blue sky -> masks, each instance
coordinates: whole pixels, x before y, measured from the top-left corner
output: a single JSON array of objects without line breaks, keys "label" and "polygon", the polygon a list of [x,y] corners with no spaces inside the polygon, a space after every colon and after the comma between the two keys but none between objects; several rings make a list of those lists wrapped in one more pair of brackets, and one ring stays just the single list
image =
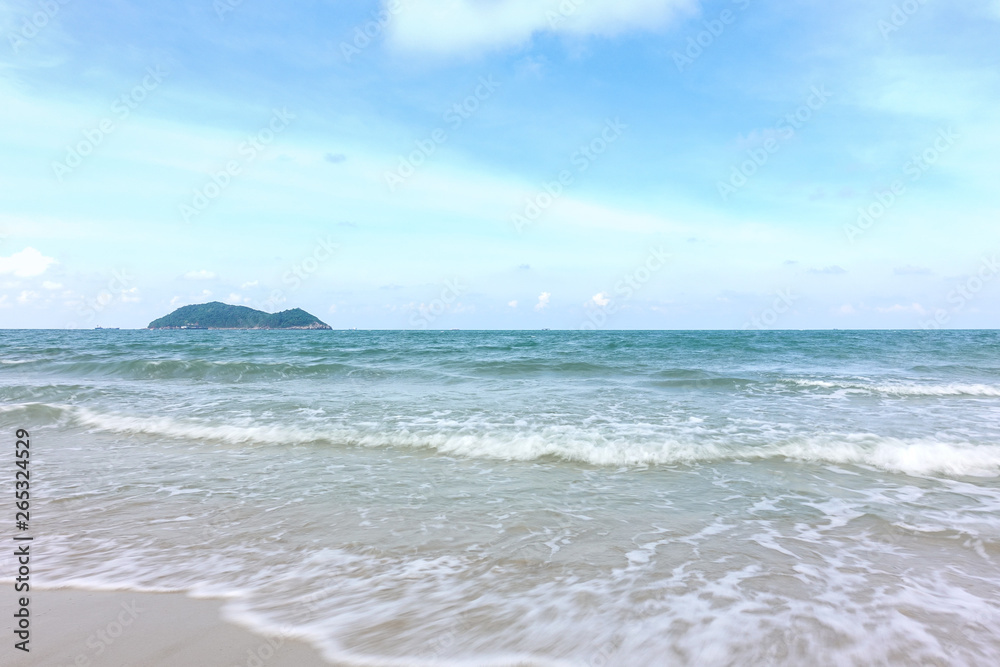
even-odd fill
[{"label": "blue sky", "polygon": [[303,307],[337,328],[844,328],[995,327],[1000,325],[1000,196],[1000,2],[993,0],[815,1],[713,0],[427,0],[355,2],[1,0],[0,19],[0,327],[139,327],[181,305],[217,300],[269,310]]}]

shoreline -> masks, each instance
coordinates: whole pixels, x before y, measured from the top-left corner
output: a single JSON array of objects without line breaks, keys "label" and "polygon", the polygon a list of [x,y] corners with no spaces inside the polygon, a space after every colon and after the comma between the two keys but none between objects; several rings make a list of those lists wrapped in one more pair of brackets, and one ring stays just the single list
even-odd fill
[{"label": "shoreline", "polygon": [[[279,635],[262,635],[226,620],[222,612],[224,602],[217,599],[194,599],[182,593],[137,593],[129,591],[100,592],[77,589],[33,590],[30,595],[31,633],[28,653],[15,649],[13,639],[0,649],[3,664],[13,667],[189,667],[196,665],[203,667],[327,667],[333,663],[325,661],[316,649],[303,641]],[[13,625],[10,621],[16,601],[12,592],[1,601],[4,637],[12,638]]]}]

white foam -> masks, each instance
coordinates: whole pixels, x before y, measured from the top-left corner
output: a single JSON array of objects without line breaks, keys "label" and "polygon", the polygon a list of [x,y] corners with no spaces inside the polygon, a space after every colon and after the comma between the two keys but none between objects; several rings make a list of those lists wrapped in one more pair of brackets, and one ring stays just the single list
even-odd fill
[{"label": "white foam", "polygon": [[880,383],[876,384],[859,382],[796,379],[791,381],[798,386],[834,389],[844,389],[877,394],[883,394],[901,396],[967,396],[1000,397],[1000,387],[982,384],[966,384],[958,383],[948,384]]},{"label": "white foam", "polygon": [[[967,481],[915,482],[903,487],[870,477],[867,496],[839,486],[813,485],[807,493],[769,482],[748,489],[744,468],[733,475],[684,471],[631,475],[609,487],[616,476],[606,472],[579,476],[591,485],[571,491],[558,482],[524,495],[520,485],[489,491],[510,504],[482,514],[481,499],[470,500],[472,515],[453,513],[456,493],[426,507],[407,504],[407,522],[424,525],[433,538],[399,541],[398,523],[365,534],[364,547],[345,546],[357,537],[341,531],[373,498],[351,491],[282,515],[283,521],[299,526],[323,520],[322,531],[277,541],[272,520],[223,540],[198,540],[165,524],[152,524],[141,488],[126,497],[110,496],[124,512],[112,526],[94,514],[91,500],[61,506],[62,525],[46,537],[47,563],[39,584],[121,590],[182,591],[193,597],[225,598],[224,616],[265,635],[295,637],[314,644],[332,663],[361,667],[439,667],[696,664],[711,667],[739,664],[800,665],[818,654],[821,664],[899,664],[901,654],[923,664],[999,664],[1000,605],[992,594],[998,580],[997,564],[974,552],[968,538],[982,532],[994,549],[998,498],[993,484],[982,485],[983,497],[970,502]],[[400,476],[400,465],[371,470],[364,486],[371,491],[392,481],[419,484],[425,478]],[[745,518],[762,491],[781,509],[781,516]],[[641,510],[663,491],[677,502],[665,511]],[[547,545],[566,533],[574,542],[553,558]],[[497,526],[471,535],[460,515]],[[889,542],[869,537],[891,525],[905,527]],[[977,522],[959,537],[951,529],[963,515]],[[480,537],[502,531],[513,535],[480,548]],[[179,510],[196,499],[183,495],[162,499]],[[901,507],[921,500],[923,486],[937,490],[918,507]],[[138,525],[150,539],[135,539],[129,527]],[[177,463],[167,448],[162,462]],[[405,465],[419,467],[419,459],[409,456]]]},{"label": "white foam", "polygon": [[1000,396],[1000,388],[994,386],[978,384],[921,385],[917,384],[881,384],[875,386],[875,390],[881,393],[903,396],[977,396],[996,397]]},{"label": "white foam", "polygon": [[164,436],[196,440],[215,440],[234,444],[251,443],[279,443],[302,444],[326,439],[323,435],[317,432],[280,426],[251,426],[215,425],[190,421],[184,421],[167,417],[140,417],[96,412],[88,409],[60,406],[69,411],[79,423],[101,430],[124,433],[132,433]]},{"label": "white foam", "polygon": [[325,443],[374,447],[430,448],[442,454],[513,461],[530,461],[548,457],[600,466],[683,465],[729,461],[751,461],[785,458],[807,463],[861,465],[911,475],[1000,476],[1000,444],[946,441],[931,438],[905,439],[869,433],[826,433],[802,435],[780,439],[710,433],[651,433],[645,428],[637,428],[635,435],[621,434],[610,437],[598,430],[564,425],[541,425],[532,429],[501,429],[495,425],[440,422],[420,430],[366,430],[334,427],[306,429],[277,426],[248,426],[218,425],[161,417],[140,417],[102,413],[80,408],[66,408],[81,424],[101,430],[236,444],[254,443],[267,445]]}]

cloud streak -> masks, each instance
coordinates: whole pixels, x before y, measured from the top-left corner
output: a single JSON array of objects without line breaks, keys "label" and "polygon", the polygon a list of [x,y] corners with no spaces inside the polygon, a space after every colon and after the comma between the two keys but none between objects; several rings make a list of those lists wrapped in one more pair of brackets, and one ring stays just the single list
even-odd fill
[{"label": "cloud streak", "polygon": [[[695,13],[699,0],[564,0],[560,2],[539,2],[535,0],[495,0],[491,2],[472,0],[410,0],[402,3],[401,11],[394,14],[388,29],[388,42],[398,50],[439,55],[471,53],[515,47],[525,43],[538,32],[579,36],[614,36],[628,31],[661,29],[683,15]],[[400,0],[387,0],[387,8]]]}]

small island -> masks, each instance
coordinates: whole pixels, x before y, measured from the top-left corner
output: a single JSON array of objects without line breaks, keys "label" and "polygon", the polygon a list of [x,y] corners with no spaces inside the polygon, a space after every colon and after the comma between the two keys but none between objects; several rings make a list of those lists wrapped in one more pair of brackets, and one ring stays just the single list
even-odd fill
[{"label": "small island", "polygon": [[251,329],[272,330],[276,329],[307,330],[331,330],[330,326],[302,309],[297,308],[272,314],[247,307],[226,304],[217,302],[184,306],[165,316],[155,320],[148,325],[148,329],[188,330],[193,329]]}]

